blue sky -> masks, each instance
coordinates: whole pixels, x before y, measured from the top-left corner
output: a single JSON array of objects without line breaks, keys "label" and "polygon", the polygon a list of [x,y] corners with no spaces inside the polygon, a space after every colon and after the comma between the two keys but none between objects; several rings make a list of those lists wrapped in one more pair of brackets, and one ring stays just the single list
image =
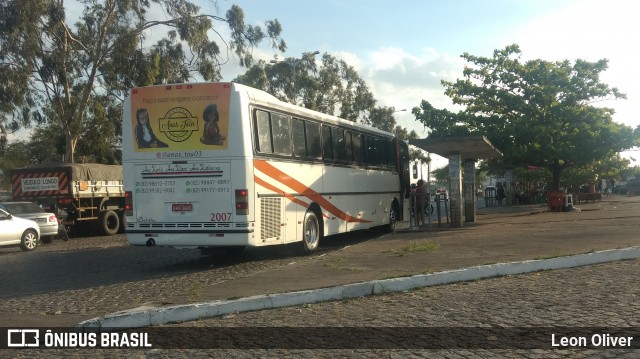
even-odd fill
[{"label": "blue sky", "polygon": [[[396,1],[358,0],[287,1],[283,0],[220,0],[217,5],[224,11],[235,3],[244,9],[246,23],[260,24],[269,19],[277,18],[283,26],[283,36],[289,47],[284,57],[298,57],[302,52],[315,51],[326,52],[343,59],[355,67],[373,92],[380,105],[411,109],[425,99],[437,107],[455,108],[444,94],[439,80],[454,80],[461,77],[464,64],[459,55],[466,52],[476,55],[491,56],[492,52],[513,43],[520,45],[525,60],[536,58],[553,61],[583,59],[594,61],[605,58],[609,60],[609,68],[602,76],[602,81],[628,95],[628,100],[609,101],[599,104],[616,109],[614,120],[634,127],[640,125],[640,67],[636,63],[640,56],[640,2],[616,0],[603,1],[597,0],[403,0]],[[400,124],[424,134],[423,126],[415,121],[409,112],[401,112],[396,116]],[[266,60],[273,58],[274,52],[264,46],[255,53]],[[224,70],[226,80],[231,80],[241,70],[231,66]],[[204,11],[214,11],[206,0],[198,0]]]}]

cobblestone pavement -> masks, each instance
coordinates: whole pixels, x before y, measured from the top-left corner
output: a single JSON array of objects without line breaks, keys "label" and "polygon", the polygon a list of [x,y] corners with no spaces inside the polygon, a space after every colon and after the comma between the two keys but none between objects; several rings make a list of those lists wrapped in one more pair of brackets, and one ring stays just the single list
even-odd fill
[{"label": "cobblestone pavement", "polygon": [[[636,284],[640,273],[640,259],[593,266],[542,272],[427,288],[404,293],[389,294],[350,300],[255,312],[239,313],[220,318],[215,318],[174,325],[166,325],[161,328],[232,327],[420,327],[479,327],[483,326],[522,327],[640,327],[640,287]],[[439,358],[636,358],[639,351],[614,349],[593,350],[587,349],[478,350],[444,349],[436,350],[402,349],[260,350],[186,350],[178,349],[104,350],[50,350],[8,351],[5,357],[18,358],[44,357],[159,358],[243,358],[266,357],[301,358],[416,358],[420,357]],[[335,339],[328,336],[314,339],[329,342]]]}]

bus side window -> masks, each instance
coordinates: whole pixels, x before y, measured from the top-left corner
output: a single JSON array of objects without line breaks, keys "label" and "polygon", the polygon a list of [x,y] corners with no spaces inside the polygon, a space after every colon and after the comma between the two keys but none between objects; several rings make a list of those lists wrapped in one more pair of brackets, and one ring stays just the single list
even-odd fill
[{"label": "bus side window", "polygon": [[386,155],[384,147],[385,144],[383,139],[378,137],[374,137],[375,154],[375,159],[374,164],[377,166],[382,166],[386,165]]},{"label": "bus side window", "polygon": [[387,162],[386,166],[393,171],[396,167],[396,153],[394,143],[391,141],[393,140],[385,139],[386,145],[385,145],[387,157]]},{"label": "bus side window", "polygon": [[269,113],[264,111],[256,110],[255,113],[255,120],[256,142],[256,151],[264,153],[273,153],[273,149],[271,143],[271,133],[270,126]]},{"label": "bus side window", "polygon": [[345,136],[346,156],[346,160],[349,164],[354,162],[353,154],[352,139],[352,135],[351,131],[345,131]]},{"label": "bus side window", "polygon": [[333,161],[332,145],[331,132],[331,128],[328,126],[324,126],[323,124],[322,129],[322,143],[323,159],[331,161],[332,159]]},{"label": "bus side window", "polygon": [[305,137],[305,123],[302,119],[294,118],[292,120],[292,136],[293,152],[294,156],[299,157],[306,157],[307,155]]},{"label": "bus side window", "polygon": [[346,160],[345,144],[344,135],[344,130],[337,128],[332,128],[332,140],[334,148],[333,153],[336,161],[345,162]]},{"label": "bus side window", "polygon": [[375,142],[374,137],[370,136],[366,135],[368,136],[364,136],[364,145],[365,153],[364,157],[365,161],[365,164],[368,165],[372,166],[376,164],[376,146]]},{"label": "bus side window", "polygon": [[363,152],[362,139],[362,135],[358,133],[353,133],[352,140],[353,152],[353,156],[354,162],[358,165],[362,165],[363,163]]},{"label": "bus side window", "polygon": [[320,124],[306,120],[305,124],[306,132],[307,154],[309,157],[316,158],[321,158],[322,154],[321,141],[320,128]]},{"label": "bus side window", "polygon": [[273,144],[273,152],[278,154],[291,155],[291,147],[290,128],[289,117],[280,114],[272,113],[272,119],[271,124]]}]

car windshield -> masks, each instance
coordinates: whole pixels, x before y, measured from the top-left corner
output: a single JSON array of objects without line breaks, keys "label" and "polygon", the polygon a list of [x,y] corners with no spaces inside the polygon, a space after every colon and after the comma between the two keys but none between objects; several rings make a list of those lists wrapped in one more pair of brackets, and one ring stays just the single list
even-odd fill
[{"label": "car windshield", "polygon": [[31,202],[24,202],[20,203],[2,203],[3,207],[9,212],[13,214],[34,213],[44,213],[46,212],[36,204]]}]

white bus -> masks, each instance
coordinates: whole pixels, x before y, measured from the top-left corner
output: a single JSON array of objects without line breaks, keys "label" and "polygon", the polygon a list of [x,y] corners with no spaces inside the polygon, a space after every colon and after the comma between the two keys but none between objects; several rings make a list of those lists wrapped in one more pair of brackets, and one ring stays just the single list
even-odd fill
[{"label": "white bus", "polygon": [[407,145],[389,133],[283,102],[262,91],[234,83],[194,83],[133,88],[125,101],[123,128],[123,162],[124,168],[126,235],[131,245],[164,246],[208,249],[222,247],[236,253],[248,246],[254,247],[299,242],[305,252],[314,252],[321,237],[383,225],[392,227],[396,221],[408,220],[409,162]]}]

